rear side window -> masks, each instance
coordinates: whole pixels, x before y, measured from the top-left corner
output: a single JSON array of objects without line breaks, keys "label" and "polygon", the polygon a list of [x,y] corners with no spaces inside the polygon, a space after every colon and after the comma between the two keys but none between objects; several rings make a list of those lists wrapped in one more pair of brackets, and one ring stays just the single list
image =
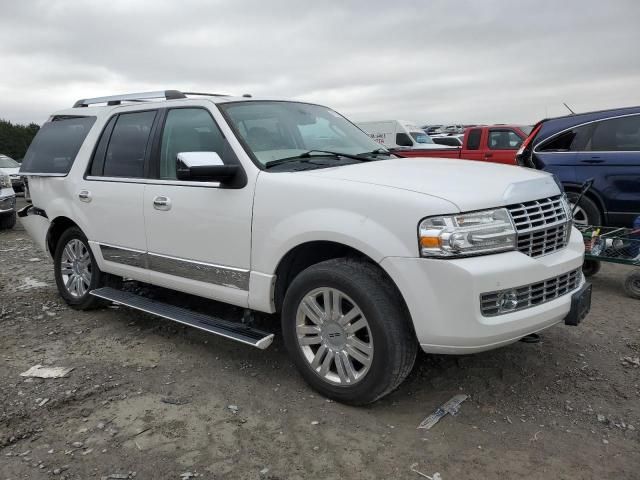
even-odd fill
[{"label": "rear side window", "polygon": [[562,133],[547,142],[543,143],[538,150],[542,152],[558,152],[577,151],[584,150],[590,135],[591,125],[586,125],[577,127]]},{"label": "rear side window", "polygon": [[[156,115],[156,111],[139,112],[120,114],[115,121],[105,152],[102,175],[108,177],[120,177],[137,178],[144,177],[144,165],[151,129]],[[107,135],[110,129],[106,128],[102,135]],[[103,141],[101,137],[96,154]],[[100,175],[100,171],[91,173]]]},{"label": "rear side window", "polygon": [[594,124],[594,128],[591,137],[590,146],[589,150],[594,151],[640,151],[640,116],[630,116],[601,121]]},{"label": "rear side window", "polygon": [[481,138],[482,129],[473,129],[469,131],[467,145],[467,149],[471,150],[475,150],[479,149]]},{"label": "rear side window", "polygon": [[28,149],[22,162],[21,173],[27,174],[64,176],[69,172],[78,153],[86,137],[96,120],[95,116],[58,116],[45,123],[39,130]]}]

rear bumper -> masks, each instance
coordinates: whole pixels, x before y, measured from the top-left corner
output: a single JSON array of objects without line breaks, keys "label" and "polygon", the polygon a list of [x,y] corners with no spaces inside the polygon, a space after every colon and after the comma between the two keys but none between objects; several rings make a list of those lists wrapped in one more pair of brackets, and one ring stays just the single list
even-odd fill
[{"label": "rear bumper", "polygon": [[580,233],[573,229],[569,245],[560,251],[542,257],[532,258],[519,252],[513,252],[454,260],[443,260],[412,258],[386,258],[382,263],[383,268],[389,273],[402,293],[411,315],[418,340],[424,351],[432,353],[470,353],[487,350],[511,343],[530,333],[542,330],[562,321],[567,315],[571,307],[571,294],[584,284],[582,276],[577,287],[570,292],[542,304],[522,310],[490,317],[483,316],[480,310],[480,294],[527,285],[555,277],[579,268],[583,261],[584,245]]},{"label": "rear bumper", "polygon": [[30,204],[18,210],[18,219],[33,240],[43,251],[48,253],[47,242],[47,237],[50,225],[50,222],[44,210],[39,209]]}]

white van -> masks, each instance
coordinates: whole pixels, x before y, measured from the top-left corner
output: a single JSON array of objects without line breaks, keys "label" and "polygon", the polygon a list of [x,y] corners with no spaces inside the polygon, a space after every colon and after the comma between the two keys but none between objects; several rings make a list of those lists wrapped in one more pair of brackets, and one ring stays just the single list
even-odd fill
[{"label": "white van", "polygon": [[386,120],[384,121],[378,121],[360,122],[356,124],[375,141],[390,148],[403,147],[407,147],[415,149],[444,149],[451,148],[434,143],[432,139],[427,135],[425,131],[410,122],[401,120]]}]

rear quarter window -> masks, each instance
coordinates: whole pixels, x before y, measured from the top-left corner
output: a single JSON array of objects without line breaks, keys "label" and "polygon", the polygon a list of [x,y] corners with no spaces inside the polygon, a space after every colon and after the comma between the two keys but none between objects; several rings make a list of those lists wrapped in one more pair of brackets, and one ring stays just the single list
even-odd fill
[{"label": "rear quarter window", "polygon": [[20,172],[24,174],[66,176],[71,168],[81,146],[96,120],[95,116],[61,116],[53,118],[42,126],[34,138],[25,155]]}]

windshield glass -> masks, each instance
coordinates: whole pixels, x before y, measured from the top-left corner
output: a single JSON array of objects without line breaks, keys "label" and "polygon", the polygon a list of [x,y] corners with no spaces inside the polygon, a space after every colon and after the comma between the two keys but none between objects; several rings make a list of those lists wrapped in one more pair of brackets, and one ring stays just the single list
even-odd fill
[{"label": "windshield glass", "polygon": [[381,145],[373,140],[366,134],[339,114],[326,107],[303,103],[275,101],[248,101],[222,104],[218,105],[257,161],[264,165],[268,162],[296,156],[311,150],[325,150],[353,154],[361,154],[379,150]]},{"label": "windshield glass", "polygon": [[423,144],[432,144],[434,143],[430,136],[423,132],[410,132],[411,137],[415,140],[416,143]]},{"label": "windshield glass", "polygon": [[0,156],[0,168],[19,168],[20,164],[11,158],[6,156]]}]

